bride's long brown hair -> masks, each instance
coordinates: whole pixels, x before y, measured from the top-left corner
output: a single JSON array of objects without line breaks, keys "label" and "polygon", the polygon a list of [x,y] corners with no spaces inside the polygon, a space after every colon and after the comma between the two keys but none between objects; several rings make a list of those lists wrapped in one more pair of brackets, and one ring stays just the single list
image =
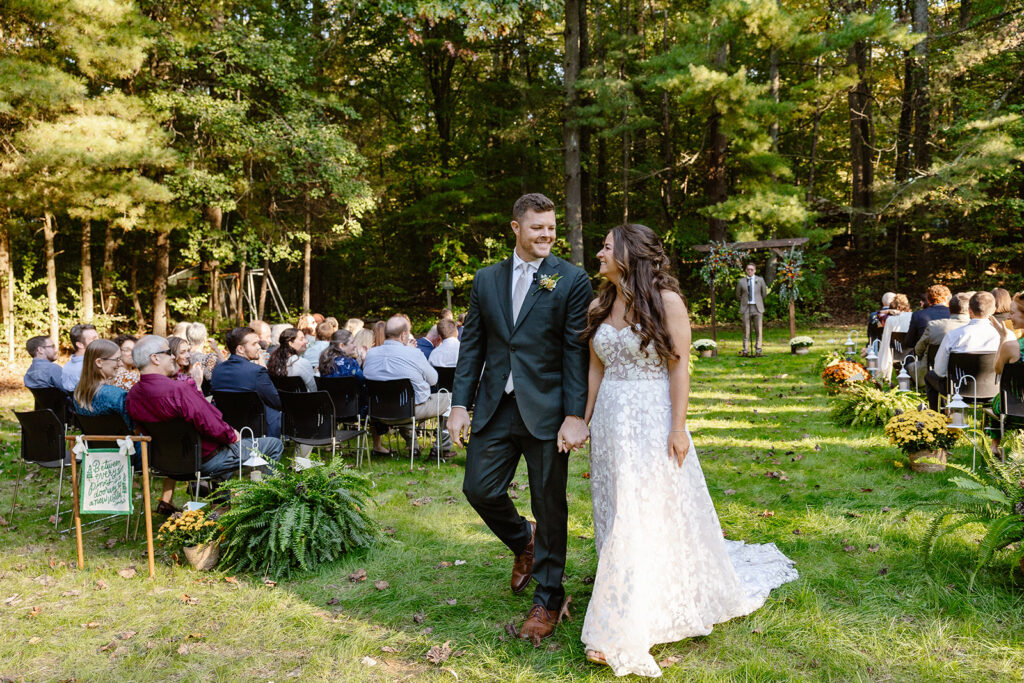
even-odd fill
[{"label": "bride's long brown hair", "polygon": [[[640,327],[637,331],[644,354],[652,341],[656,352],[666,362],[679,359],[679,354],[673,349],[672,340],[666,328],[665,313],[661,292],[667,290],[682,296],[677,279],[669,273],[669,262],[660,239],[654,231],[647,226],[629,223],[617,226],[610,231],[613,239],[613,257],[620,274],[619,286],[625,303],[624,317],[628,325]],[[588,324],[582,335],[583,339],[591,340],[597,330],[610,314],[616,297],[616,286],[607,280],[600,287],[597,297],[597,305],[588,313]]]}]

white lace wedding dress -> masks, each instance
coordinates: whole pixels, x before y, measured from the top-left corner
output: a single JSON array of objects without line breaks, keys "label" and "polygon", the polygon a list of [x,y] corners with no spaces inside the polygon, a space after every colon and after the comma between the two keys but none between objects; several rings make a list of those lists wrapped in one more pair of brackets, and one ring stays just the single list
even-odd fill
[{"label": "white lace wedding dress", "polygon": [[639,338],[631,329],[602,324],[592,342],[605,368],[591,423],[591,481],[598,566],[582,632],[585,648],[602,652],[616,675],[661,676],[661,670],[649,651],[653,645],[711,633],[713,625],[757,610],[773,588],[799,577],[791,562],[773,544],[753,545],[725,540],[693,446],[680,469],[668,456],[667,441],[672,419],[667,369],[652,348],[648,357],[641,352]]}]

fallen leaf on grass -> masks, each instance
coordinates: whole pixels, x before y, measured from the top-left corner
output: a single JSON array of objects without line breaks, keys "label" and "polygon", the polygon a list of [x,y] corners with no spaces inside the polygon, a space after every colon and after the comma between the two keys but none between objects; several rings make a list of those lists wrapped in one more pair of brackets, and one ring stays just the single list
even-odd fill
[{"label": "fallen leaf on grass", "polygon": [[350,574],[349,574],[348,578],[350,582],[361,582],[367,580],[367,573],[365,569],[361,568]]},{"label": "fallen leaf on grass", "polygon": [[361,663],[365,666],[371,667],[376,665],[377,661],[373,658],[368,656],[364,656],[361,660]]},{"label": "fallen leaf on grass", "polygon": [[873,489],[871,488],[862,488],[861,487],[860,492],[865,493],[869,493],[873,491]]},{"label": "fallen leaf on grass", "polygon": [[751,633],[756,634],[763,634],[763,630],[764,629],[758,628],[751,630]]},{"label": "fallen leaf on grass", "polygon": [[189,648],[186,644],[182,643],[177,649],[177,653],[180,655],[187,655],[189,652]]},{"label": "fallen leaf on grass", "polygon": [[42,608],[39,606],[33,606],[30,611],[26,616],[29,618],[33,618],[38,616],[42,612]]},{"label": "fallen leaf on grass", "polygon": [[4,600],[4,606],[13,606],[18,604],[21,602],[20,598],[20,594],[14,594]]},{"label": "fallen leaf on grass", "polygon": [[514,491],[509,491],[508,495],[510,499],[517,499],[519,498],[518,494]]},{"label": "fallen leaf on grass", "polygon": [[814,447],[814,450],[817,451],[821,451],[821,449],[820,445],[816,444]]},{"label": "fallen leaf on grass", "polygon": [[[59,521],[57,516],[55,515],[51,515],[48,520],[50,524],[54,525],[56,526],[58,522]],[[0,526],[6,526],[6,520],[4,520],[4,524],[0,524]]]},{"label": "fallen leaf on grass", "polygon": [[128,640],[137,635],[137,631],[125,631],[117,635],[117,638],[121,640]]},{"label": "fallen leaf on grass", "polygon": [[795,529],[791,532],[795,535],[800,535],[803,533],[798,527],[797,529]]},{"label": "fallen leaf on grass", "polygon": [[426,497],[418,498],[410,502],[415,507],[419,507],[432,502],[434,500],[428,496]]},{"label": "fallen leaf on grass", "polygon": [[844,545],[843,548],[844,552],[852,552],[856,551],[856,546],[852,545]]},{"label": "fallen leaf on grass", "polygon": [[767,509],[762,512],[759,516],[763,518],[770,518],[775,516],[775,512]]},{"label": "fallen leaf on grass", "polygon": [[802,454],[798,454],[791,458],[791,461],[798,461],[802,460],[804,456]]},{"label": "fallen leaf on grass", "polygon": [[732,489],[727,489],[722,493],[725,495],[732,495],[736,494],[736,490]]},{"label": "fallen leaf on grass", "polygon": [[659,662],[659,666],[664,669],[664,668],[668,668],[680,661],[680,657],[676,655],[672,655],[664,659]]},{"label": "fallen leaf on grass", "polygon": [[441,645],[436,645],[430,648],[430,649],[426,655],[427,660],[436,665],[440,665],[449,659],[452,654],[452,650],[450,646],[450,641],[446,641]]},{"label": "fallen leaf on grass", "polygon": [[589,471],[585,471],[582,475],[583,478],[586,479],[590,479],[590,473]]},{"label": "fallen leaf on grass", "polygon": [[422,629],[421,633],[425,635],[428,635],[433,633],[434,631],[433,627],[427,627],[423,629]]},{"label": "fallen leaf on grass", "polygon": [[111,549],[115,547],[118,542],[118,538],[110,538],[103,544],[107,549]]},{"label": "fallen leaf on grass", "polygon": [[888,571],[887,567],[882,567],[878,572],[879,575],[883,576],[887,575]]},{"label": "fallen leaf on grass", "polygon": [[100,652],[108,651],[113,649],[117,646],[115,641],[111,641],[106,644],[100,647]]},{"label": "fallen leaf on grass", "polygon": [[879,544],[873,544],[868,547],[868,551],[871,552],[877,552],[880,548]]},{"label": "fallen leaf on grass", "polygon": [[517,628],[514,622],[509,622],[504,625],[504,630],[510,637],[514,638],[518,638],[519,633]]},{"label": "fallen leaf on grass", "polygon": [[422,624],[425,620],[425,615],[422,613],[415,613],[412,617],[413,621],[418,624]]},{"label": "fallen leaf on grass", "polygon": [[136,576],[137,572],[133,565],[129,567],[121,570],[117,572],[119,576],[125,579],[130,579]]},{"label": "fallen leaf on grass", "polygon": [[453,566],[451,562],[447,561],[443,561],[436,565],[435,564],[435,569],[446,568]]},{"label": "fallen leaf on grass", "polygon": [[886,512],[886,513],[891,511],[891,508],[887,506],[886,506],[881,509],[882,512]]},{"label": "fallen leaf on grass", "polygon": [[379,580],[374,582],[374,587],[379,591],[387,590],[391,586],[388,582],[383,580]]},{"label": "fallen leaf on grass", "polygon": [[582,579],[582,583],[585,585],[589,585],[594,583],[594,577],[592,576],[587,576]]},{"label": "fallen leaf on grass", "polygon": [[84,628],[89,629],[93,629],[97,628],[100,624],[99,622],[94,621],[90,621],[90,622],[80,625]]},{"label": "fallen leaf on grass", "polygon": [[232,576],[226,576],[222,579],[227,583],[232,585],[232,586],[237,588],[239,583],[236,577]]},{"label": "fallen leaf on grass", "polygon": [[79,590],[71,590],[69,591],[65,591],[61,593],[61,597],[73,597],[81,595]]},{"label": "fallen leaf on grass", "polygon": [[95,590],[105,590],[109,588],[109,586],[103,579],[95,581]]},{"label": "fallen leaf on grass", "polygon": [[455,566],[459,566],[464,565],[467,563],[465,560],[456,560],[454,563]]},{"label": "fallen leaf on grass", "polygon": [[197,605],[200,601],[199,597],[190,596],[187,594],[182,594],[180,599],[183,603],[191,605]]},{"label": "fallen leaf on grass", "polygon": [[332,597],[326,601],[327,606],[328,605],[334,605],[339,604],[340,601],[336,597]]},{"label": "fallen leaf on grass", "polygon": [[398,653],[398,650],[396,648],[389,646],[382,646],[381,649],[382,652],[391,653]]},{"label": "fallen leaf on grass", "polygon": [[276,587],[277,585],[277,581],[265,578],[263,582],[265,586],[272,587]]},{"label": "fallen leaf on grass", "polygon": [[863,516],[862,514],[850,511],[848,511],[844,513],[846,517],[853,518],[860,518]]},{"label": "fallen leaf on grass", "polygon": [[37,644],[42,641],[41,637],[36,636],[32,636],[28,641],[28,644],[32,645]]},{"label": "fallen leaf on grass", "polygon": [[457,604],[457,599],[453,598],[451,598],[445,600],[446,604],[450,606],[453,606]]}]

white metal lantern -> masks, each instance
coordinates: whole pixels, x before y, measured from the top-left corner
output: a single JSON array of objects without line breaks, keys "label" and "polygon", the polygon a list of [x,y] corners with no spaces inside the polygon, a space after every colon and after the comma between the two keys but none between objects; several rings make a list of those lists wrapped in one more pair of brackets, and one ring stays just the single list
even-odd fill
[{"label": "white metal lantern", "polygon": [[848,339],[843,343],[846,348],[846,353],[848,356],[852,356],[854,351],[855,343],[853,339],[851,334],[848,334]]},{"label": "white metal lantern", "polygon": [[867,369],[871,370],[873,374],[877,371],[878,367],[878,357],[876,353],[873,344],[869,349],[866,358],[867,365]]},{"label": "white metal lantern", "polygon": [[901,392],[910,392],[910,387],[911,377],[907,372],[905,367],[901,367],[899,374],[897,375],[898,391]]},{"label": "white metal lantern", "polygon": [[964,429],[970,426],[966,423],[965,416],[965,412],[970,406],[964,402],[963,398],[957,390],[953,395],[947,405],[952,421],[947,427],[951,429]]}]

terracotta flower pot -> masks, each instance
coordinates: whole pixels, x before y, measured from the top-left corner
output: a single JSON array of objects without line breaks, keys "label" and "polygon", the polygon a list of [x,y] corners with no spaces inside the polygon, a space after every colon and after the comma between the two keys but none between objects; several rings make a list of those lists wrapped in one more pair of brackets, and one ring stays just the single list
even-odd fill
[{"label": "terracotta flower pot", "polygon": [[183,548],[185,555],[192,567],[200,571],[207,571],[213,569],[216,565],[219,558],[219,544],[215,541],[204,545],[192,546]]},{"label": "terracotta flower pot", "polygon": [[713,355],[713,349],[702,349],[698,352],[701,358],[711,358]]},{"label": "terracotta flower pot", "polygon": [[[947,452],[940,448],[939,450],[924,450],[908,454],[911,465],[911,469],[916,472],[927,473],[943,472],[946,468]],[[919,462],[924,458],[932,458],[940,462]]]},{"label": "terracotta flower pot", "polygon": [[809,347],[805,346],[801,346],[797,347],[791,347],[791,353],[795,355],[807,355],[809,352]]}]

